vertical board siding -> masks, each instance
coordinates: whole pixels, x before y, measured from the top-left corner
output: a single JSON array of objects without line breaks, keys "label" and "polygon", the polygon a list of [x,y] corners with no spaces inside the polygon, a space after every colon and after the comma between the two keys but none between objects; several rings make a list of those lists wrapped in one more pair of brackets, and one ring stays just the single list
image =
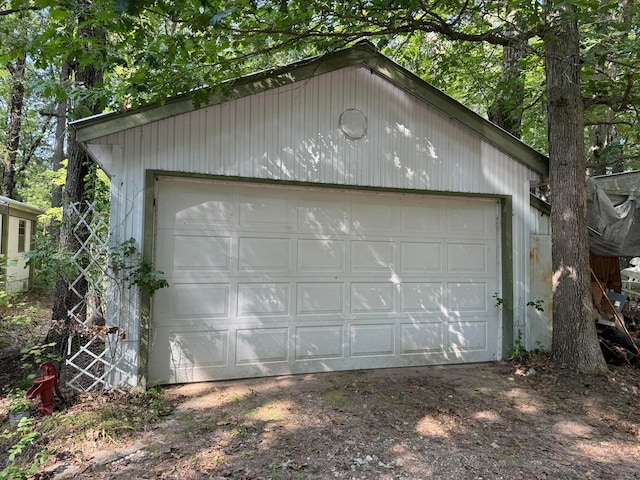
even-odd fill
[{"label": "vertical board siding", "polygon": [[[504,185],[505,172],[497,170],[488,175],[482,160],[483,150],[481,137],[440,112],[433,109],[364,68],[352,67],[318,76],[305,81],[155,122],[127,131],[123,146],[126,169],[133,175],[136,166],[169,171],[334,184],[476,193],[502,194],[511,190]],[[353,107],[367,116],[367,133],[362,139],[350,140],[340,130],[339,119],[342,112]]]},{"label": "vertical board siding", "polygon": [[530,269],[529,253],[530,249],[531,215],[529,200],[529,182],[536,179],[535,175],[523,165],[513,161],[508,155],[483,142],[482,154],[483,174],[493,185],[495,189],[509,194],[512,198],[513,218],[512,228],[513,260],[514,305],[518,310],[521,325],[515,325],[514,330],[514,336],[518,336],[518,328],[523,328],[522,333],[524,340],[528,339],[527,325],[530,312],[525,308],[518,308],[525,305],[530,299],[529,283]]},{"label": "vertical board siding", "polygon": [[[528,301],[529,255],[529,234],[539,229],[532,218],[529,203],[529,180],[538,180],[537,174],[486,142],[476,133],[363,67],[349,67],[300,82],[151,123],[99,139],[94,142],[122,146],[122,158],[114,158],[112,164],[112,228],[115,232],[114,241],[119,242],[134,237],[142,247],[143,235],[145,173],[147,169],[238,177],[400,189],[410,189],[503,196],[511,196],[513,201],[513,280],[516,305]],[[359,109],[367,118],[367,133],[357,141],[347,138],[340,129],[339,116],[347,109]],[[134,359],[138,341],[139,299],[126,293],[132,311],[129,317],[131,370],[137,363]]]},{"label": "vertical board siding", "polygon": [[[363,68],[353,67],[313,78],[307,81],[160,121],[129,131],[124,143],[127,173],[142,177],[142,171],[135,172],[134,164],[161,170],[339,184],[478,193],[511,194],[513,183],[508,170],[517,164],[508,158],[500,162],[487,158],[478,135],[462,127],[447,116],[437,112]],[[358,108],[367,115],[368,125],[366,137],[350,141],[339,131],[338,118],[346,108]],[[135,146],[142,138],[142,147]]]},{"label": "vertical board siding", "polygon": [[530,207],[530,211],[529,220],[531,228],[530,233],[533,235],[550,235],[550,216],[544,213],[533,207]]}]

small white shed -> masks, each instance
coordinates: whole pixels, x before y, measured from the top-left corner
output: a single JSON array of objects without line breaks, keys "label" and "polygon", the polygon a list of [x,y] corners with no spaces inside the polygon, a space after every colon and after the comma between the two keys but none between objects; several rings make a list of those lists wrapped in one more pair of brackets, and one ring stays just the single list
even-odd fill
[{"label": "small white shed", "polygon": [[548,173],[547,158],[388,59],[367,43],[277,69],[235,80],[211,90],[208,103],[195,107],[189,96],[170,99],[164,104],[83,119],[74,123],[78,138],[112,179],[112,232],[115,242],[135,238],[154,267],[164,272],[171,287],[158,291],[152,299],[137,294],[110,305],[111,322],[122,323],[128,333],[116,383],[184,382],[338,370],[488,361],[500,359],[512,344],[514,333],[512,310],[496,308],[495,295],[516,306],[530,300],[530,236],[541,228],[530,202],[530,182],[540,182]]},{"label": "small white shed", "polygon": [[33,245],[32,239],[36,229],[37,217],[45,212],[40,209],[6,197],[0,196],[0,254],[7,260],[2,274],[4,289],[7,293],[16,293],[26,291],[30,288],[33,274],[32,267],[28,266],[25,254],[31,250]]}]

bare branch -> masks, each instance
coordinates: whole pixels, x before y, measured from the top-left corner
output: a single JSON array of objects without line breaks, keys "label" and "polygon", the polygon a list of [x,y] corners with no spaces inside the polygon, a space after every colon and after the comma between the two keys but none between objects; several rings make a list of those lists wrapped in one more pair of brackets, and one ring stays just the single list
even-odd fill
[{"label": "bare branch", "polygon": [[631,91],[634,85],[634,73],[630,71],[627,75],[627,84],[623,95],[620,101],[620,105],[629,105],[632,101],[631,95]]},{"label": "bare branch", "polygon": [[627,80],[624,92],[622,96],[617,98],[608,96],[595,95],[589,98],[583,99],[584,108],[586,109],[595,105],[605,105],[610,107],[615,112],[621,112],[626,110],[633,105],[633,99],[631,94],[634,84],[634,73],[630,71],[627,75]]},{"label": "bare branch", "polygon": [[[468,0],[461,5],[459,12],[450,18],[446,18],[440,15],[422,1],[420,3],[422,10],[416,18],[402,7],[389,7],[369,10],[366,14],[352,11],[346,12],[329,8],[325,5],[318,9],[319,13],[310,23],[304,24],[300,23],[291,25],[289,30],[266,23],[250,28],[243,28],[232,22],[230,25],[221,24],[217,27],[219,31],[232,35],[245,36],[249,37],[259,35],[272,36],[277,35],[297,40],[316,38],[338,39],[345,43],[365,38],[373,38],[401,34],[408,34],[418,31],[441,34],[452,40],[475,42],[485,42],[495,45],[506,46],[516,42],[524,42],[529,39],[541,35],[546,27],[542,24],[528,31],[522,31],[515,35],[505,35],[501,29],[491,29],[478,33],[468,33],[459,29],[459,24],[464,16],[472,9]],[[329,18],[338,19],[348,24],[359,24],[361,28],[349,31],[327,31],[320,28],[328,23]],[[177,24],[188,24],[190,20],[176,18],[165,13],[146,8],[148,12]],[[374,13],[382,14],[379,18]],[[309,10],[314,11],[310,5]]]},{"label": "bare branch", "polygon": [[626,125],[631,127],[635,127],[635,123],[628,121],[620,120],[618,121],[585,121],[584,124],[586,126],[605,125],[609,125],[613,126],[618,125]]},{"label": "bare branch", "polygon": [[31,6],[25,6],[27,7],[16,8],[12,9],[0,10],[0,17],[29,11],[38,11],[43,10],[43,7]]}]

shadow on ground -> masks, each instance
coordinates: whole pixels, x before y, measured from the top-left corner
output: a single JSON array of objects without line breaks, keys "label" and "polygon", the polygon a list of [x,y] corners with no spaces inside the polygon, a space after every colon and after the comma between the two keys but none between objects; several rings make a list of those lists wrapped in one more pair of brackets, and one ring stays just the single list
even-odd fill
[{"label": "shadow on ground", "polygon": [[640,402],[637,394],[640,378],[637,369],[616,369],[607,377],[586,377],[554,368],[548,361],[522,368],[506,362],[487,364],[345,372],[194,384],[170,387],[164,393],[177,406],[172,415],[120,450],[94,453],[81,465],[58,463],[51,478],[270,479],[516,479],[640,478]]}]

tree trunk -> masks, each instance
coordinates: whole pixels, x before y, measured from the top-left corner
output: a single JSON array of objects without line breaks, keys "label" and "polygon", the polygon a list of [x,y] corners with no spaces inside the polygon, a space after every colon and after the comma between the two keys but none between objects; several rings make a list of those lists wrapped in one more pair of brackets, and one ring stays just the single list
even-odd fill
[{"label": "tree trunk", "polygon": [[[74,203],[81,213],[86,210],[87,204],[92,198],[92,191],[86,188],[88,177],[97,168],[83,147],[76,141],[75,133],[72,129],[68,134],[67,144],[68,148],[68,161],[63,203],[63,221],[60,233],[60,244],[63,250],[72,255],[79,251],[79,247],[89,239],[89,233],[86,229],[74,230],[77,223],[77,217],[70,208]],[[65,340],[71,335],[74,318],[67,313],[76,308],[75,319],[82,322],[86,315],[86,309],[82,306],[88,290],[87,280],[83,276],[79,279],[70,279],[59,276],[56,282],[54,301],[52,309],[52,319],[58,328],[56,332],[50,332],[59,343],[58,348],[63,349]],[[81,61],[75,63],[70,70],[75,83],[78,87],[89,91],[103,81],[103,72],[101,67],[93,63]],[[99,39],[104,38],[104,31],[98,31],[80,14],[78,18],[78,38],[86,39],[84,47],[87,54],[92,51]],[[98,105],[87,101],[75,106],[80,112],[100,113]],[[89,262],[80,254],[76,260],[83,268]],[[80,12],[89,5],[80,0],[76,3]],[[69,290],[70,280],[74,280],[74,293]],[[92,98],[89,94],[86,98]]]},{"label": "tree trunk", "polygon": [[523,102],[525,94],[525,86],[521,63],[524,58],[526,44],[514,36],[512,43],[503,47],[502,77],[496,97],[488,111],[488,119],[519,139],[521,134],[523,108]]},{"label": "tree trunk", "polygon": [[[59,170],[65,157],[65,139],[67,120],[68,99],[65,97],[60,99],[56,107],[56,124],[52,168],[55,173]],[[52,207],[58,207],[62,206],[62,188],[54,185],[52,193]],[[60,73],[60,82],[62,86],[68,82],[70,74],[70,66],[68,61],[64,61]]]},{"label": "tree trunk", "polygon": [[13,198],[15,187],[15,169],[20,141],[25,88],[24,85],[24,78],[26,66],[26,59],[23,55],[13,63],[6,66],[11,75],[12,85],[9,126],[9,132],[6,147],[6,152],[3,159],[2,195],[6,197]]},{"label": "tree trunk", "polygon": [[[72,254],[78,251],[82,243],[88,236],[88,232],[78,231],[74,234],[73,229],[76,223],[76,219],[69,206],[75,203],[81,212],[86,210],[86,204],[90,199],[85,188],[85,180],[92,170],[92,161],[81,146],[75,140],[75,134],[71,131],[69,137],[69,157],[65,187],[65,205],[63,217],[63,226],[60,233],[60,243],[66,251]],[[69,279],[61,276],[57,278],[52,313],[52,320],[62,322],[66,328],[69,322],[68,311],[80,302],[86,293],[87,289],[85,282],[79,282],[75,287],[79,295],[72,294],[69,290]],[[82,257],[77,260],[82,264]]]},{"label": "tree trunk", "polygon": [[587,236],[584,137],[584,118],[580,80],[580,50],[577,23],[569,10],[551,12],[549,28],[543,39],[545,52],[548,111],[548,132],[552,199],[551,224],[554,235],[552,244],[553,298],[554,307],[553,320],[552,354],[557,364],[585,373],[601,374],[607,372],[607,367],[600,349],[592,313],[591,285]]},{"label": "tree trunk", "polygon": [[619,173],[624,171],[624,163],[622,159],[622,146],[619,141],[618,130],[613,125],[599,124],[591,127],[589,134],[589,147],[587,163],[588,174],[592,176],[604,175],[610,173]]}]

